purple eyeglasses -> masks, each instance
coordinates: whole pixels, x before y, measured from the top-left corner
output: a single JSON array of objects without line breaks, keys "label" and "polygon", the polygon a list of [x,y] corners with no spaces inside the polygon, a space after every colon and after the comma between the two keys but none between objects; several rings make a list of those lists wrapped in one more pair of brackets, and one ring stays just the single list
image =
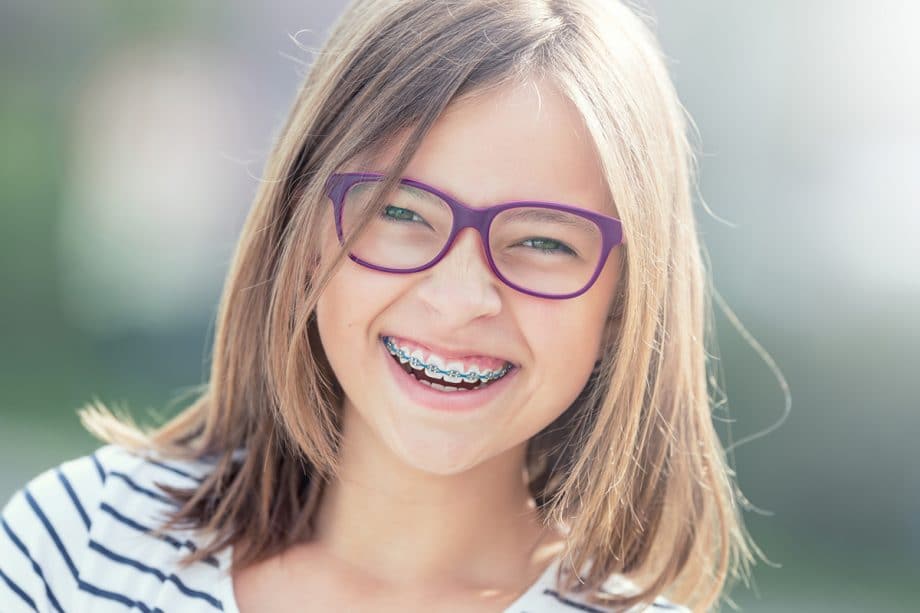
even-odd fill
[{"label": "purple eyeglasses", "polygon": [[[370,269],[399,274],[419,272],[435,266],[449,251],[457,234],[465,228],[475,228],[480,235],[490,269],[505,284],[527,295],[551,299],[569,299],[585,293],[597,279],[612,249],[624,241],[621,220],[597,212],[554,202],[528,201],[507,202],[483,208],[473,208],[442,191],[419,181],[402,178],[386,198],[357,238],[349,255],[350,259]],[[327,180],[326,193],[333,205],[336,229],[340,244],[353,228],[371,212],[367,210],[375,184],[385,180],[385,175],[373,173],[336,173]]]}]

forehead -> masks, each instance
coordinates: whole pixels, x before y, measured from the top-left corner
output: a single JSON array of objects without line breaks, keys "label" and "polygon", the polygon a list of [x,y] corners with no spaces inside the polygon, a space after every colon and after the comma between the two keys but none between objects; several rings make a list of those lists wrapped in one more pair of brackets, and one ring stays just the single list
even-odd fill
[{"label": "forehead", "polygon": [[[593,143],[575,106],[548,81],[528,81],[500,86],[477,92],[451,104],[434,124],[406,168],[404,175],[431,185],[449,193],[472,206],[484,206],[514,200],[534,200],[558,202],[610,213],[609,193]],[[398,137],[365,162],[368,170],[381,170],[396,158],[401,141]]]}]

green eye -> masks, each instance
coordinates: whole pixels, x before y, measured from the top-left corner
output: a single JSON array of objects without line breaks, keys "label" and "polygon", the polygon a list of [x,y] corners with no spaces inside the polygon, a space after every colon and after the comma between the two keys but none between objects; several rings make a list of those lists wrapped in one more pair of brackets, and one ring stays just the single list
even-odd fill
[{"label": "green eye", "polygon": [[552,239],[544,238],[534,238],[524,240],[521,244],[532,248],[540,252],[549,254],[558,253],[573,255],[575,255],[575,252],[563,243]]},{"label": "green eye", "polygon": [[384,216],[394,220],[424,221],[414,211],[407,209],[391,205],[387,205],[383,212]]}]

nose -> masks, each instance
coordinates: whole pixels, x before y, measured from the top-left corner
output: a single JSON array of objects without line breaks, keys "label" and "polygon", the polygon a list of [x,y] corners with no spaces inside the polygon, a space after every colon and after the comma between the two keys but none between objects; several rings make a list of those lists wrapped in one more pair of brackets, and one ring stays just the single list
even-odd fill
[{"label": "nose", "polygon": [[451,327],[460,327],[465,323],[484,316],[496,315],[501,309],[501,299],[498,289],[499,280],[493,274],[487,260],[479,233],[473,228],[465,228],[458,233],[442,260],[425,272],[426,276],[417,287],[418,295],[442,324]]}]

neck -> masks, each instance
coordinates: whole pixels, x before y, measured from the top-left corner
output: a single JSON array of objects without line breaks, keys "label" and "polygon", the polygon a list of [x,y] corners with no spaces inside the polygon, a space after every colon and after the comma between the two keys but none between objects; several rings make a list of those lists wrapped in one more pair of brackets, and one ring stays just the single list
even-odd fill
[{"label": "neck", "polygon": [[326,485],[315,514],[313,541],[332,555],[369,577],[391,584],[431,584],[441,581],[514,589],[533,582],[559,549],[558,533],[544,526],[525,483],[523,467],[526,442],[460,473],[448,475],[430,474],[405,464],[373,436],[360,418],[346,416],[337,476]]}]

